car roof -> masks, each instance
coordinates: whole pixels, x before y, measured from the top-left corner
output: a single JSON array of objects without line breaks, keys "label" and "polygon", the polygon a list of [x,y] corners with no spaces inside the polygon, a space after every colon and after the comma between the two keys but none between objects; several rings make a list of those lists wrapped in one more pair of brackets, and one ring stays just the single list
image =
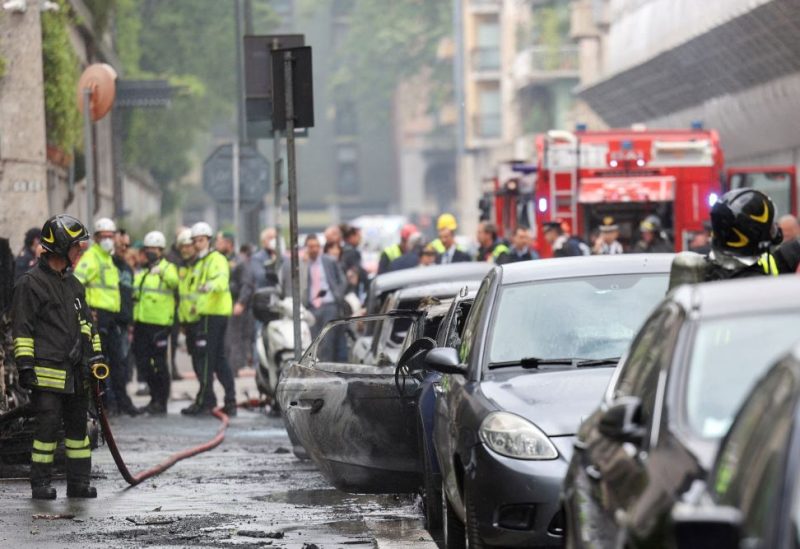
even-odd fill
[{"label": "car roof", "polygon": [[377,295],[400,288],[438,282],[457,280],[481,280],[493,265],[485,262],[463,262],[444,265],[433,265],[428,267],[407,269],[382,274],[375,277],[371,284],[371,293]]},{"label": "car roof", "polygon": [[445,282],[440,282],[402,288],[397,291],[396,298],[398,301],[418,299],[426,297],[432,297],[441,298],[446,297],[451,298],[457,296],[465,286],[470,291],[477,290],[481,282],[481,278],[476,279],[462,280],[457,280]]},{"label": "car roof", "polygon": [[500,272],[502,285],[533,281],[577,277],[628,274],[669,273],[674,254],[662,253],[660,254],[634,254],[574,257],[548,259],[519,262],[496,267]]},{"label": "car roof", "polygon": [[789,275],[775,277],[765,276],[681,286],[673,292],[672,299],[688,311],[692,311],[701,318],[760,313],[783,309],[800,311],[800,277]]}]

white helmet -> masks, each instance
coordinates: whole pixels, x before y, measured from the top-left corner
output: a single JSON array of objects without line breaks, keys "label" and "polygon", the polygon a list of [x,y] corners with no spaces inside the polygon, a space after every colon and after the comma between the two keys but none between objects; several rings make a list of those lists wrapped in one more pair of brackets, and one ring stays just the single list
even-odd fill
[{"label": "white helmet", "polygon": [[166,240],[164,235],[159,231],[151,231],[144,236],[143,243],[143,247],[153,247],[162,249],[166,248]]},{"label": "white helmet", "polygon": [[94,226],[94,230],[97,234],[97,232],[117,232],[117,228],[113,220],[109,218],[104,217],[96,220]]},{"label": "white helmet", "polygon": [[178,246],[180,246],[192,244],[192,232],[190,228],[186,228],[179,232],[176,241]]},{"label": "white helmet", "polygon": [[204,222],[197,222],[192,226],[191,231],[191,237],[194,238],[200,236],[206,236],[209,238],[213,238],[213,232],[211,227],[208,223]]}]

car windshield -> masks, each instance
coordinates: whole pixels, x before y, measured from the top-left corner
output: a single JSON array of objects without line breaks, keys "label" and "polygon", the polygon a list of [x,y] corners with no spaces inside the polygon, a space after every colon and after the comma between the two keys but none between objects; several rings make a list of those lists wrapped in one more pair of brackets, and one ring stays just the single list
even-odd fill
[{"label": "car windshield", "polygon": [[800,313],[775,313],[768,315],[733,317],[705,322],[700,325],[695,336],[686,389],[686,412],[690,428],[703,438],[720,438],[726,434],[736,412],[755,382],[798,339],[796,327],[800,319]]},{"label": "car windshield", "polygon": [[621,356],[647,316],[665,295],[668,281],[667,273],[651,275],[611,275],[532,282],[505,287],[501,291],[489,347],[489,365],[523,360],[527,358],[550,359],[556,358],[599,359]]}]

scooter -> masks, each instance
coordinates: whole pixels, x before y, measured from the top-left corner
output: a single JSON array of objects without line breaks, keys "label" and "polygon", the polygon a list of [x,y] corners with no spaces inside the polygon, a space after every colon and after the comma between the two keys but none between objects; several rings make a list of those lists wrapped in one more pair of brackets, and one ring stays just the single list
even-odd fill
[{"label": "scooter", "polygon": [[[291,297],[281,298],[279,290],[275,288],[264,288],[256,292],[253,309],[255,317],[264,325],[256,343],[259,362],[256,374],[256,382],[259,393],[268,399],[273,413],[279,412],[275,392],[281,374],[294,358],[293,303]],[[314,324],[314,316],[301,305],[301,347],[304,351],[312,342],[310,327]]]}]

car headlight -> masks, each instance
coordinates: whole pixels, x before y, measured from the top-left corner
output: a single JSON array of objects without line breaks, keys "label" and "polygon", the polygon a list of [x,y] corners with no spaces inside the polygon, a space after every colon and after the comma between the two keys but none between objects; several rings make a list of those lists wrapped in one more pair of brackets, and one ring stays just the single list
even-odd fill
[{"label": "car headlight", "polygon": [[480,437],[484,444],[497,453],[512,458],[530,460],[550,460],[558,458],[558,452],[547,436],[538,428],[530,422],[519,416],[505,412],[494,412],[487,416],[482,423],[479,431]]}]

